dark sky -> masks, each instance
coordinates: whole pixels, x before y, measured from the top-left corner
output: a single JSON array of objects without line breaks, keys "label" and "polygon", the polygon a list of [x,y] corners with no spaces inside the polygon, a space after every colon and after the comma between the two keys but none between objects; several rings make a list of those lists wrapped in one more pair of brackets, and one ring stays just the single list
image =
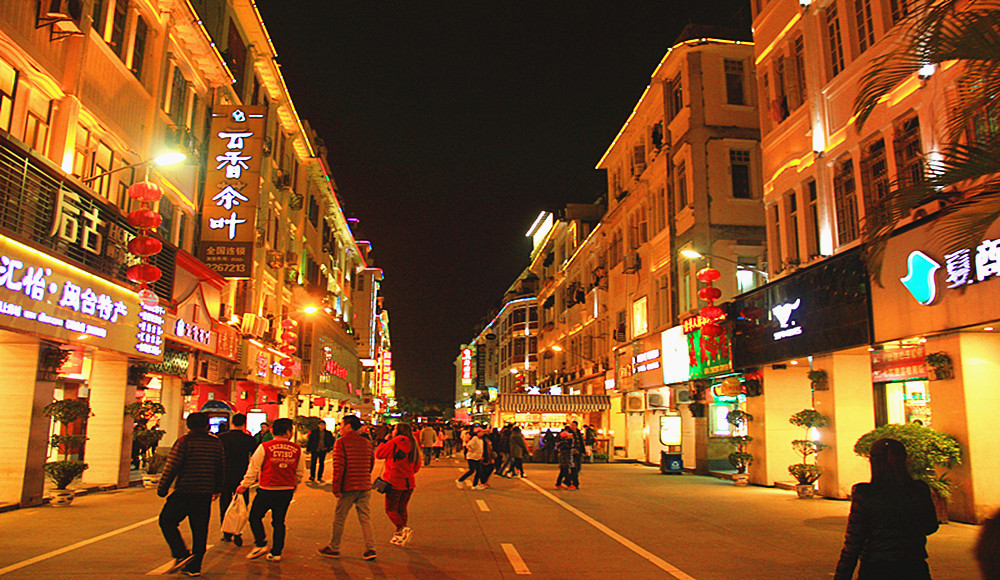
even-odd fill
[{"label": "dark sky", "polygon": [[605,192],[605,176],[594,168],[635,105],[661,58],[687,23],[749,27],[749,0],[557,1],[257,0],[298,112],[316,129],[328,148],[331,169],[346,215],[361,219],[357,237],[372,240],[376,265],[385,270],[384,296],[389,315],[398,395],[450,402],[454,391],[454,362],[461,344],[474,338],[477,325],[527,265],[531,243],[523,236],[539,212],[578,202],[593,202]]}]

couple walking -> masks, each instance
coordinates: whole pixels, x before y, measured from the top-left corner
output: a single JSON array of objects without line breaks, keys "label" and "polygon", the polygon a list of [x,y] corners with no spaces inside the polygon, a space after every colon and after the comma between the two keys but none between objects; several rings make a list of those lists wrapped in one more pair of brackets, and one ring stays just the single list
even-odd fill
[{"label": "couple walking", "polygon": [[415,486],[415,474],[420,468],[419,447],[409,424],[397,424],[390,438],[373,451],[371,441],[360,433],[361,422],[356,416],[350,415],[343,419],[340,430],[341,436],[333,446],[333,474],[331,483],[334,495],[337,499],[330,544],[318,550],[325,557],[340,558],[340,545],[347,516],[353,506],[357,514],[365,544],[364,560],[374,560],[376,555],[374,535],[370,516],[369,503],[372,487],[371,476],[375,458],[386,460],[381,477],[391,486],[386,492],[385,511],[395,526],[395,532],[390,541],[394,545],[405,546],[411,538],[412,530],[407,526],[408,516],[407,508]]}]

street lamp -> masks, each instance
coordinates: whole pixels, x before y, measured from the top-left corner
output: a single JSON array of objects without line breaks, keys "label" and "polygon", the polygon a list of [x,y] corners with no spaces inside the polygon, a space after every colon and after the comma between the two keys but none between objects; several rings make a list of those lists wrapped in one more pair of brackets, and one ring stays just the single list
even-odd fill
[{"label": "street lamp", "polygon": [[685,257],[692,260],[705,258],[709,260],[713,259],[717,259],[734,264],[739,269],[746,270],[757,274],[763,277],[766,282],[769,277],[768,273],[762,270],[752,267],[729,258],[712,254],[704,254],[690,249],[680,250],[680,254]]},{"label": "street lamp", "polygon": [[88,184],[98,179],[114,173],[128,169],[145,165],[147,166],[146,173],[146,177],[148,180],[148,165],[154,164],[160,167],[179,163],[185,160],[187,156],[185,154],[177,152],[166,152],[156,157],[100,173],[81,180],[82,183]]}]

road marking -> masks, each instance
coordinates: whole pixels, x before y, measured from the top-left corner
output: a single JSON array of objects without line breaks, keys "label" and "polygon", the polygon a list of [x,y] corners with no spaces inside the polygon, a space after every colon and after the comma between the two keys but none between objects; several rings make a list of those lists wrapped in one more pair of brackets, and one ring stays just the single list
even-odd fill
[{"label": "road marking", "polygon": [[160,516],[156,516],[116,530],[85,540],[76,543],[0,569],[0,575],[4,575],[25,567],[86,546],[157,521]]},{"label": "road marking", "polygon": [[[166,573],[169,568],[173,565],[174,561],[175,560],[171,559],[164,564],[160,566],[155,569],[148,572],[144,575],[162,575]],[[215,546],[216,545],[210,544],[206,546],[206,553]]]},{"label": "road marking", "polygon": [[655,555],[569,504],[556,497],[533,482],[526,479],[520,480],[530,486],[554,502],[580,518],[616,541],[659,568],[674,576],[678,580],[695,580],[694,578],[662,559]]},{"label": "road marking", "polygon": [[490,510],[485,501],[486,500],[478,499],[476,501],[481,511],[485,512],[489,512]]},{"label": "road marking", "polygon": [[517,575],[528,575],[532,574],[515,548],[513,544],[505,543],[500,545],[511,564],[514,570]]}]

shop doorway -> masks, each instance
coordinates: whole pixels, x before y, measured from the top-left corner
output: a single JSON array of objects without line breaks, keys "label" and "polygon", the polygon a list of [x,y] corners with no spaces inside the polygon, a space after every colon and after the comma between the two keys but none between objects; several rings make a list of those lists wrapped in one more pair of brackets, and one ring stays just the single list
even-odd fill
[{"label": "shop doorway", "polygon": [[928,384],[927,380],[912,380],[906,381],[875,383],[873,387],[874,397],[875,423],[877,427],[889,424],[903,424],[918,421],[926,427],[932,427],[932,416]]}]

